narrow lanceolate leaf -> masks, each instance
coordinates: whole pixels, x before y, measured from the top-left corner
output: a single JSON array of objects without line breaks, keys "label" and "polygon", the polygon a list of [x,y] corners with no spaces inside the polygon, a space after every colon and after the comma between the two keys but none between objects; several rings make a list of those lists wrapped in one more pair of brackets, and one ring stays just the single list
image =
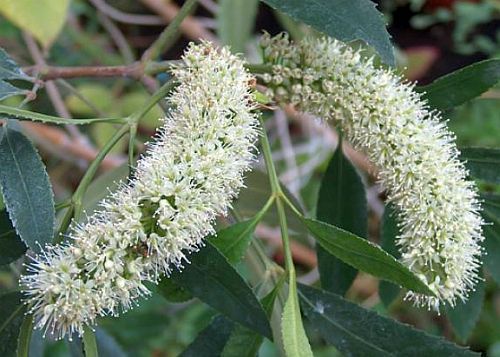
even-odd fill
[{"label": "narrow lanceolate leaf", "polygon": [[[390,204],[386,205],[382,219],[381,236],[381,246],[384,250],[397,259],[400,257],[400,253],[396,245],[396,239],[399,233],[399,230],[397,225],[396,214],[394,206]],[[389,282],[385,281],[380,281],[379,286],[379,295],[386,308],[393,302],[400,292],[400,287]]]},{"label": "narrow lanceolate leaf", "polygon": [[[255,357],[263,341],[263,336],[241,325],[237,324],[234,328],[229,339],[226,344],[222,352],[221,357],[231,357],[235,356],[242,357]],[[275,286],[261,301],[263,307],[268,317],[271,318],[272,313],[275,300],[283,285],[284,281],[284,275]]]},{"label": "narrow lanceolate leaf", "polygon": [[[365,190],[361,178],[347,158],[343,154],[340,145],[329,164],[322,181],[318,197],[317,208],[317,216],[318,220],[331,224],[351,232],[361,237],[367,237],[367,210]],[[356,277],[357,270],[325,251],[321,246],[317,245],[318,266],[320,274],[321,285],[324,290],[344,295]]]},{"label": "narrow lanceolate leaf", "polygon": [[497,283],[500,284],[500,259],[497,258],[500,256],[500,195],[488,194],[483,194],[481,197],[483,201],[482,207],[483,211],[483,216],[487,224],[483,226],[484,236],[485,234],[485,240],[483,244],[486,252],[482,257],[484,262],[485,267]]},{"label": "narrow lanceolate leaf", "polygon": [[[70,119],[52,116],[44,114],[21,109],[3,105],[0,105],[0,114],[4,115],[3,119],[10,119],[27,120],[40,122],[44,123],[61,124],[66,124],[85,125],[94,123],[98,122],[121,123],[125,122],[125,118],[100,118],[78,119]],[[1,94],[1,87],[0,92]]]},{"label": "narrow lanceolate leaf", "polygon": [[452,308],[448,306],[446,308],[446,314],[450,322],[455,333],[461,340],[465,342],[472,332],[474,327],[479,319],[484,301],[485,293],[485,283],[482,281],[475,286],[475,290],[471,292],[467,300],[464,302],[459,301],[456,306]]},{"label": "narrow lanceolate leaf", "polygon": [[8,264],[16,260],[22,256],[26,251],[26,246],[21,240],[13,227],[6,211],[3,209],[0,213],[0,265]]},{"label": "narrow lanceolate leaf", "polygon": [[236,53],[245,52],[245,44],[247,44],[252,32],[255,22],[259,0],[222,0],[218,2],[219,6],[216,18],[217,22],[217,33],[224,45],[230,45],[231,51]]},{"label": "narrow lanceolate leaf", "polygon": [[395,62],[393,48],[390,40],[390,36],[385,27],[385,22],[381,13],[377,11],[375,4],[371,1],[367,0],[338,0],[334,1],[328,0],[262,0],[263,2],[295,19],[303,22],[311,26],[317,30],[342,41],[361,40],[365,42],[377,50],[384,62],[393,66]]},{"label": "narrow lanceolate leaf", "polygon": [[21,300],[22,296],[20,292],[12,292],[0,295],[0,356],[5,357],[15,356],[18,340],[18,338],[24,317],[25,307]]},{"label": "narrow lanceolate leaf", "polygon": [[497,83],[500,79],[500,59],[491,59],[478,62],[439,78],[427,86],[418,87],[418,91],[425,92],[424,97],[432,108],[443,110],[449,109],[464,103],[479,96]]},{"label": "narrow lanceolate leaf", "polygon": [[0,48],[0,79],[13,79],[30,80],[32,77],[27,76],[17,64],[7,53],[4,49]]},{"label": "narrow lanceolate leaf", "polygon": [[433,336],[391,319],[379,315],[373,311],[367,310],[334,294],[303,285],[299,285],[299,290],[301,305],[306,316],[324,339],[330,344],[334,346],[346,356],[371,356],[375,357],[396,356],[406,357],[435,356],[479,356],[479,355],[459,346],[453,344],[440,337]]},{"label": "narrow lanceolate leaf", "polygon": [[33,316],[30,314],[25,315],[22,323],[20,329],[17,346],[17,357],[29,357],[30,344],[33,331]]},{"label": "narrow lanceolate leaf", "polygon": [[217,248],[227,258],[230,263],[235,264],[240,261],[249,245],[255,228],[258,222],[258,219],[254,218],[252,219],[236,223],[217,232],[216,237],[209,238],[209,242]]},{"label": "narrow lanceolate leaf", "polygon": [[312,351],[303,326],[300,310],[295,279],[290,279],[292,280],[289,284],[289,294],[283,310],[281,325],[283,342],[284,347],[287,357],[312,357],[313,355]]},{"label": "narrow lanceolate leaf", "polygon": [[213,245],[208,244],[199,251],[189,256],[191,263],[180,272],[173,273],[171,277],[176,283],[185,288],[193,295],[231,319],[268,337],[272,335],[266,313],[248,285],[227,260]]},{"label": "narrow lanceolate leaf", "polygon": [[415,275],[405,266],[379,247],[370,242],[344,230],[326,223],[311,219],[304,219],[304,223],[320,245],[326,250],[351,266],[385,280],[390,281],[414,291],[429,295],[433,295],[432,291]]},{"label": "narrow lanceolate leaf", "polygon": [[500,149],[473,147],[460,149],[461,153],[460,158],[466,162],[466,166],[473,177],[484,181],[496,184],[500,184],[500,172],[498,169],[500,166]]},{"label": "narrow lanceolate leaf", "polygon": [[201,356],[212,357],[219,357],[221,354],[233,330],[235,324],[230,320],[223,316],[220,315],[215,317],[209,325],[202,331],[199,334],[196,338],[180,355],[180,357],[197,357]]},{"label": "narrow lanceolate leaf", "polygon": [[0,161],[2,165],[0,171],[0,183],[4,197],[6,207],[12,222],[18,234],[27,246],[36,252],[41,248],[37,243],[42,246],[52,240],[54,228],[54,219],[55,213],[52,189],[44,166],[37,152],[29,140],[20,132],[7,126],[0,128]]},{"label": "narrow lanceolate leaf", "polygon": [[1,80],[0,81],[0,100],[2,100],[11,96],[24,94],[26,91],[18,88],[5,81]]}]

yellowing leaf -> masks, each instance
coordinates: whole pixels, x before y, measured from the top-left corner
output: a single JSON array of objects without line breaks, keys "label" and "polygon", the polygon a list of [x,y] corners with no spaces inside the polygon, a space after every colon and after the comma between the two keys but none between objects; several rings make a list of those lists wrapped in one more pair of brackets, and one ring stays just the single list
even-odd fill
[{"label": "yellowing leaf", "polygon": [[0,0],[0,13],[17,26],[33,35],[44,47],[47,47],[54,41],[64,25],[70,0]]}]

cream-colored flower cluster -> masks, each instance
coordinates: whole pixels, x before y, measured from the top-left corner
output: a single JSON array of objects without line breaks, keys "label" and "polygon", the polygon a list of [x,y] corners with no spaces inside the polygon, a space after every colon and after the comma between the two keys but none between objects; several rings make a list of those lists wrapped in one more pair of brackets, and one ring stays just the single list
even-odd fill
[{"label": "cream-colored flower cluster", "polygon": [[257,120],[249,86],[252,79],[245,69],[242,61],[226,49],[216,50],[208,43],[190,46],[183,57],[183,65],[172,72],[180,84],[169,97],[172,108],[146,155],[139,161],[134,178],[101,203],[103,209],[89,217],[87,223],[73,227],[68,244],[48,248],[28,266],[29,274],[22,276],[21,281],[29,306],[29,312],[34,314],[37,328],[45,328],[58,339],[76,332],[81,334],[85,325],[92,325],[97,317],[109,314],[116,315],[128,309],[142,296],[150,294],[144,281],[156,282],[161,274],[168,274],[175,267],[182,267],[183,261],[188,262],[187,255],[202,246],[204,237],[214,232],[213,223],[217,215],[224,214],[243,185],[243,173],[248,170],[254,155],[254,142],[257,136]]},{"label": "cream-colored flower cluster", "polygon": [[338,41],[331,39],[309,39],[295,44],[290,42],[285,34],[274,38],[264,35],[262,42],[264,62],[273,66],[272,74],[266,74],[261,77],[269,89],[268,95],[281,103],[291,103],[301,110],[336,122],[353,145],[366,153],[371,161],[378,167],[380,180],[398,209],[401,232],[398,241],[402,255],[402,262],[425,281],[435,293],[437,298],[409,292],[407,296],[419,304],[438,309],[441,301],[454,305],[457,298],[464,300],[478,279],[479,257],[481,253],[482,227],[483,222],[479,213],[480,208],[474,184],[466,179],[467,171],[457,158],[458,154],[452,134],[448,131],[437,112],[430,110],[413,87],[391,71],[376,67],[371,60],[364,59],[359,52]]}]

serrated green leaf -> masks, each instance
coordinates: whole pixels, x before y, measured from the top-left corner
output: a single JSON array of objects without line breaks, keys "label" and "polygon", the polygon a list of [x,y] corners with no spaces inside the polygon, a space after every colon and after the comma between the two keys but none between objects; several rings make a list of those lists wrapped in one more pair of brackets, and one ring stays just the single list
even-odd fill
[{"label": "serrated green leaf", "polygon": [[8,54],[3,48],[0,48],[0,79],[17,79],[26,80],[31,78],[26,75],[18,65]]},{"label": "serrated green leaf", "polygon": [[245,46],[250,38],[255,23],[255,19],[259,3],[259,0],[220,0],[218,11],[216,15],[217,25],[217,34],[221,40],[222,44],[230,46],[232,52],[237,53],[245,53]]},{"label": "serrated green leaf", "polygon": [[26,246],[19,237],[13,227],[6,211],[2,210],[0,213],[0,265],[8,264],[16,260],[22,256],[26,251]]},{"label": "serrated green leaf", "polygon": [[283,311],[281,324],[283,343],[287,357],[312,357],[313,355],[308,339],[303,326],[296,286],[295,280],[293,277],[289,283],[289,292]]},{"label": "serrated green leaf", "polygon": [[469,170],[472,176],[481,180],[492,183],[500,184],[500,170],[498,169],[500,166],[500,149],[473,147],[459,149],[461,152],[460,159],[466,161],[466,166]]},{"label": "serrated green leaf", "polygon": [[339,228],[326,223],[311,219],[304,219],[305,224],[309,230],[322,247],[330,253],[356,268],[363,271],[385,280],[390,281],[414,291],[426,294],[434,295],[427,285],[423,282],[408,269],[393,257],[374,244],[351,233]]},{"label": "serrated green leaf", "polygon": [[303,285],[299,285],[299,290],[301,305],[306,316],[324,339],[335,347],[346,356],[395,356],[408,357],[475,356],[480,355],[461,347],[453,344],[440,337],[429,335],[423,331],[419,331],[409,326],[379,315],[375,312],[365,309],[334,294]]},{"label": "serrated green leaf", "polygon": [[36,0],[0,0],[0,13],[17,26],[33,35],[36,39],[46,47],[53,42],[61,30],[65,22],[70,0],[46,0],[42,1]]},{"label": "serrated green leaf", "polygon": [[[351,232],[361,237],[367,237],[367,209],[365,189],[361,178],[354,167],[344,155],[340,146],[339,146],[329,164],[322,181],[318,197],[317,208],[317,216],[318,220],[331,224]],[[325,251],[320,245],[316,245],[321,285],[323,289],[337,294],[344,295],[351,285],[357,274],[357,270]]]},{"label": "serrated green leaf", "polygon": [[495,85],[500,79],[500,59],[491,59],[478,62],[441,77],[437,79],[429,85],[418,87],[418,92],[425,92],[424,97],[432,108],[443,110],[449,109],[464,103],[472,99],[477,97]]},{"label": "serrated green leaf", "polygon": [[185,288],[193,295],[231,319],[270,338],[272,334],[267,317],[261,305],[248,285],[222,254],[212,244],[208,244],[198,252],[191,254],[189,258],[191,262],[181,272],[177,271],[173,273],[171,277],[176,283]]},{"label": "serrated green leaf", "polygon": [[256,216],[255,218],[248,220],[236,223],[228,227],[218,231],[215,237],[209,238],[211,244],[215,246],[232,264],[236,264],[241,260],[251,241],[252,235],[259,220]]},{"label": "serrated green leaf", "polygon": [[489,272],[494,280],[500,285],[500,259],[497,258],[500,256],[500,195],[488,194],[484,194],[480,196],[483,201],[482,207],[483,209],[482,213],[487,224],[483,226],[485,238],[483,245],[487,253],[482,256],[485,267]]},{"label": "serrated green leaf", "polygon": [[384,62],[392,66],[395,64],[394,53],[389,34],[385,27],[385,22],[381,13],[377,11],[374,2],[367,0],[338,0],[334,1],[328,0],[262,0],[263,2],[295,19],[303,22],[311,26],[317,30],[342,41],[362,40],[377,50]]},{"label": "serrated green leaf", "polygon": [[193,342],[181,353],[179,357],[197,357],[201,356],[212,357],[220,357],[225,345],[229,338],[234,327],[234,323],[225,317],[220,315],[215,317],[209,325],[202,331],[199,334]]},{"label": "serrated green leaf", "polygon": [[[400,253],[396,245],[396,240],[399,230],[397,223],[394,206],[390,204],[385,207],[382,219],[381,235],[381,247],[388,253],[397,259],[400,257]],[[386,308],[396,299],[400,292],[400,287],[389,282],[385,281],[380,281],[379,286],[379,295]]]},{"label": "serrated green leaf", "polygon": [[25,93],[26,91],[18,88],[5,81],[1,80],[0,81],[0,100],[16,95],[20,95]]},{"label": "serrated green leaf", "polygon": [[446,314],[450,322],[455,333],[462,341],[466,341],[472,332],[480,316],[485,296],[485,286],[484,281],[480,281],[469,295],[468,299],[464,302],[460,301],[452,308],[448,306],[446,308]]},{"label": "serrated green leaf", "polygon": [[16,351],[18,338],[24,318],[25,307],[21,300],[22,296],[20,292],[12,292],[0,295],[0,356],[5,357],[16,356]]},{"label": "serrated green leaf", "polygon": [[37,152],[31,143],[22,133],[7,126],[0,127],[0,161],[2,165],[0,172],[0,183],[4,197],[6,207],[12,222],[18,234],[27,246],[37,253],[41,246],[51,242],[53,238],[55,214],[53,196],[50,182],[44,166]]}]

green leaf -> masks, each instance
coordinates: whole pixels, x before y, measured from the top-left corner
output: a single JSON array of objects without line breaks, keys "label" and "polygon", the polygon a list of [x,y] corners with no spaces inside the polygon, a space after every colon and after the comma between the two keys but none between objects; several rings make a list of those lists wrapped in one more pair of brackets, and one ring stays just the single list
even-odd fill
[{"label": "green leaf", "polygon": [[468,101],[482,94],[496,84],[500,79],[500,59],[490,59],[484,61],[478,62],[441,77],[437,79],[429,85],[418,87],[418,92],[425,92],[424,97],[428,102],[431,107],[440,110],[444,110],[452,108]]},{"label": "green leaf", "polygon": [[0,182],[7,210],[13,224],[18,234],[27,246],[36,252],[46,243],[50,243],[53,236],[55,215],[53,195],[50,182],[44,166],[38,154],[32,144],[22,133],[7,126],[0,127],[0,162],[2,162],[2,170],[0,170]]},{"label": "green leaf", "polygon": [[455,333],[462,341],[466,341],[472,332],[474,327],[479,319],[481,312],[485,296],[485,285],[483,281],[480,281],[471,293],[465,303],[460,301],[457,304],[454,308],[447,306],[446,309],[446,314],[452,326]]},{"label": "green leaf", "polygon": [[82,337],[85,355],[87,357],[98,357],[98,351],[96,339],[94,331],[89,327],[85,325],[84,330],[83,337]]},{"label": "green leaf", "polygon": [[201,356],[206,357],[220,357],[224,347],[230,336],[234,326],[234,323],[225,317],[220,315],[215,317],[212,321],[196,338],[180,355],[179,357],[197,357]]},{"label": "green leaf", "polygon": [[231,319],[270,338],[271,332],[267,317],[261,305],[248,285],[222,254],[212,244],[208,244],[198,252],[190,255],[191,264],[187,265],[183,270],[174,272],[171,277],[176,283],[185,288],[193,295]]},{"label": "green leaf", "polygon": [[486,251],[482,258],[484,262],[485,267],[490,273],[493,279],[500,285],[500,259],[497,258],[500,257],[500,195],[484,194],[480,197],[483,201],[482,206],[483,210],[482,214],[487,224],[483,226],[484,235],[485,235],[484,247]]},{"label": "green leaf", "polygon": [[179,303],[187,301],[193,298],[192,294],[184,287],[175,282],[176,281],[167,277],[163,277],[158,284],[156,288],[157,293],[164,297],[167,301],[175,303]]},{"label": "green leaf", "polygon": [[235,264],[241,260],[251,241],[254,230],[260,219],[261,218],[257,216],[252,219],[236,223],[228,227],[218,231],[215,237],[208,238],[211,244],[218,248],[221,253],[227,258],[230,263]]},{"label": "green leaf", "polygon": [[[397,225],[396,214],[394,206],[390,204],[386,205],[382,219],[381,236],[381,247],[388,253],[397,259],[400,257],[400,253],[396,245],[396,239],[399,233],[399,229]],[[400,292],[400,287],[389,282],[385,281],[379,281],[379,295],[386,308],[396,299]]]},{"label": "green leaf", "polygon": [[12,85],[5,81],[1,80],[0,81],[0,100],[2,100],[11,96],[24,94],[26,91],[22,89],[20,89]]},{"label": "green leaf", "polygon": [[22,323],[20,329],[17,346],[17,357],[29,357],[30,344],[33,331],[33,315],[29,314],[25,315]]},{"label": "green leaf", "polygon": [[[351,232],[361,237],[367,237],[367,209],[365,189],[361,178],[347,158],[343,154],[340,144],[329,164],[322,181],[318,197],[317,208],[317,216],[318,220],[331,224]],[[337,294],[344,295],[351,285],[357,274],[357,270],[325,251],[320,245],[316,245],[321,285],[323,289]]]},{"label": "green leaf", "polygon": [[377,11],[374,2],[367,0],[338,0],[334,1],[328,0],[262,0],[263,2],[295,19],[303,22],[311,26],[317,30],[342,41],[362,40],[377,50],[384,62],[394,67],[395,62],[393,48],[390,40],[390,36],[385,27],[385,22],[381,13]]},{"label": "green leaf", "polygon": [[12,292],[0,295],[0,356],[5,357],[15,356],[20,331],[24,318],[25,307],[21,300],[22,296],[20,292]]},{"label": "green leaf", "polygon": [[303,327],[299,304],[295,279],[291,278],[289,284],[289,292],[283,311],[281,324],[283,343],[286,354],[289,357],[312,357],[313,355],[307,336]]},{"label": "green leaf", "polygon": [[412,272],[393,257],[374,244],[351,233],[329,224],[311,219],[304,219],[306,226],[323,248],[340,259],[358,269],[366,272],[382,279],[394,282],[416,292],[433,295],[432,291],[416,276]]},{"label": "green leaf", "polygon": [[38,41],[46,47],[53,42],[61,30],[65,22],[67,12],[69,5],[69,0],[46,0],[42,1],[36,0],[0,0],[0,13],[17,26],[23,30],[28,32],[34,36]]},{"label": "green leaf", "polygon": [[57,124],[65,124],[84,125],[101,122],[118,123],[124,123],[126,120],[123,118],[100,118],[78,119],[72,119],[57,117],[12,107],[4,105],[0,105],[0,114],[7,116],[3,119],[9,119],[28,120],[37,122]]},{"label": "green leaf", "polygon": [[481,180],[492,183],[500,184],[500,170],[498,169],[500,164],[500,149],[471,147],[459,149],[461,152],[460,159],[466,161],[466,166],[469,170],[472,176]]},{"label": "green leaf", "polygon": [[16,260],[22,256],[26,251],[26,246],[19,237],[16,233],[15,228],[13,227],[6,211],[2,210],[0,213],[0,265],[8,264]]},{"label": "green leaf", "polygon": [[440,337],[429,335],[423,331],[419,331],[409,326],[379,315],[375,312],[365,309],[334,294],[303,285],[299,285],[299,289],[301,304],[306,316],[324,339],[347,356],[369,356],[374,357],[379,356],[424,357],[459,356],[478,356],[480,355],[451,343]]},{"label": "green leaf", "polygon": [[129,356],[117,342],[114,338],[101,328],[96,328],[96,334],[97,345],[99,356],[106,357],[125,357]]},{"label": "green leaf", "polygon": [[0,80],[7,79],[13,79],[30,80],[31,78],[24,73],[18,65],[8,54],[4,49],[0,48]]},{"label": "green leaf", "polygon": [[[263,341],[263,336],[239,324],[237,324],[234,328],[229,339],[226,344],[222,352],[221,357],[230,357],[234,356],[243,357],[255,357]],[[275,300],[283,285],[284,281],[284,276],[283,276],[274,287],[261,301],[263,307],[268,317],[271,317]]]},{"label": "green leaf", "polygon": [[245,46],[250,38],[254,27],[259,1],[260,0],[222,0],[218,2],[219,6],[216,18],[217,22],[217,34],[221,40],[222,44],[230,46],[231,50],[236,53],[245,53]]}]

